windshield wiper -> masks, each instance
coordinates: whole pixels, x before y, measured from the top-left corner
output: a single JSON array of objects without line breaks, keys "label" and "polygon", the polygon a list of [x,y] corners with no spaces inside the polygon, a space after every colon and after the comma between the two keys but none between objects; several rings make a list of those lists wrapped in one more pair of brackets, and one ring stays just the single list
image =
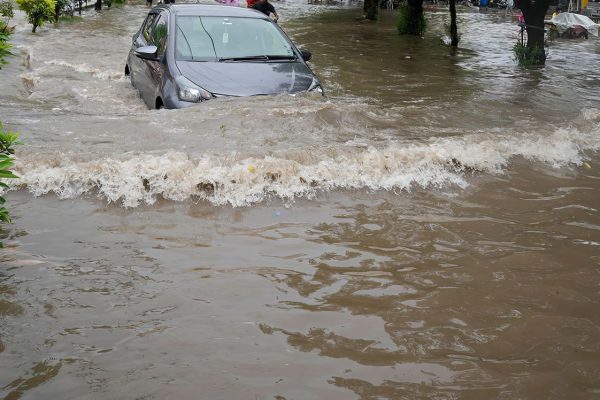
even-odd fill
[{"label": "windshield wiper", "polygon": [[284,60],[295,60],[296,58],[295,56],[281,55],[254,55],[256,56],[233,57],[219,58],[219,62],[228,62],[249,61],[261,61]]},{"label": "windshield wiper", "polygon": [[266,56],[262,55],[257,55],[255,56],[234,57],[229,57],[221,58],[217,59],[221,62],[228,62],[247,61],[252,61],[256,60],[261,61],[267,61],[270,59]]},{"label": "windshield wiper", "polygon": [[269,60],[296,60],[297,58],[296,56],[292,55],[267,55],[266,58],[267,56]]}]

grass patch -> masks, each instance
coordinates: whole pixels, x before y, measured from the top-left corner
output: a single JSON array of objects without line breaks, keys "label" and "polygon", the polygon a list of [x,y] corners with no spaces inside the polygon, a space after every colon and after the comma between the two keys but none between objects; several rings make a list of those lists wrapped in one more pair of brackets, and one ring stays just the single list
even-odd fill
[{"label": "grass patch", "polygon": [[513,47],[513,52],[515,57],[515,61],[521,66],[529,66],[544,65],[547,55],[544,47],[536,46],[532,48],[528,48],[527,46],[517,42]]}]

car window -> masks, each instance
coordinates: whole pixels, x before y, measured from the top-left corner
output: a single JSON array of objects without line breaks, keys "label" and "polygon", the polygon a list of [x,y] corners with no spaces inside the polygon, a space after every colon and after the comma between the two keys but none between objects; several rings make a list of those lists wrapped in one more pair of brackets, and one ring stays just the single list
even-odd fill
[{"label": "car window", "polygon": [[175,52],[177,60],[207,61],[222,58],[229,58],[259,56],[282,56],[291,57],[295,55],[286,37],[270,21],[254,18],[216,17],[178,16],[176,22]]},{"label": "car window", "polygon": [[152,26],[158,15],[158,14],[154,13],[153,14],[149,14],[144,25],[142,29],[142,36],[146,44],[152,43],[151,42],[151,30]]},{"label": "car window", "polygon": [[166,47],[167,41],[167,27],[166,18],[164,15],[160,15],[153,27],[151,36],[152,38],[151,43],[157,47],[157,52],[159,55],[164,53]]}]

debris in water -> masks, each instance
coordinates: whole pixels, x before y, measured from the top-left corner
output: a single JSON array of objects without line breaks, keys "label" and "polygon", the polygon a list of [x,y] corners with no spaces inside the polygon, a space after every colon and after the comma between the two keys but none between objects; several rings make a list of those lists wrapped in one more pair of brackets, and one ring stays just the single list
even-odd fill
[{"label": "debris in water", "polygon": [[247,168],[248,171],[252,173],[255,173],[256,171],[255,167],[251,165],[250,164]]},{"label": "debris in water", "polygon": [[196,186],[198,190],[203,191],[209,193],[213,193],[215,189],[215,185],[213,183],[209,182],[201,182],[196,185]]},{"label": "debris in water", "polygon": [[150,191],[150,184],[148,179],[147,178],[143,178],[143,185],[144,189],[148,192]]},{"label": "debris in water", "polygon": [[475,172],[482,172],[482,171],[476,168],[469,166],[465,165],[461,162],[455,158],[452,158],[450,162],[448,163],[450,164],[457,170],[474,173]]},{"label": "debris in water", "polygon": [[266,178],[272,182],[279,180],[281,177],[281,173],[277,172],[278,173],[267,172],[266,174]]},{"label": "debris in water", "polygon": [[[313,179],[309,184],[312,187],[318,187],[320,185],[319,182]],[[299,177],[299,179],[302,184],[306,184],[308,183],[307,180],[302,177]]]},{"label": "debris in water", "polygon": [[271,335],[274,333],[274,329],[270,326],[264,323],[260,323],[259,322],[258,327],[264,334]]}]

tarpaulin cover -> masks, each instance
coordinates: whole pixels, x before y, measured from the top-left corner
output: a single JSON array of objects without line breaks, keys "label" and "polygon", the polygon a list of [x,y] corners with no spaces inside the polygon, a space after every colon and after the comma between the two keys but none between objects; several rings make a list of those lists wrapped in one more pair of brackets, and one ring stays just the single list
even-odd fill
[{"label": "tarpaulin cover", "polygon": [[582,15],[573,13],[563,12],[553,17],[550,21],[552,23],[556,26],[559,32],[561,33],[570,28],[574,27],[575,25],[579,25],[583,27],[590,33],[595,36],[598,36],[598,32],[600,25],[593,22],[589,17]]}]

